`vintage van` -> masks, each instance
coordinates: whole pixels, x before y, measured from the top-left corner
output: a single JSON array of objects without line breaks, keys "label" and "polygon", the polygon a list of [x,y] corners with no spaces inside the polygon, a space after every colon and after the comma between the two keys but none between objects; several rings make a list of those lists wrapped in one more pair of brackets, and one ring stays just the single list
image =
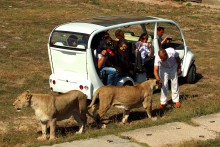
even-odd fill
[{"label": "vintage van", "polygon": [[[135,44],[138,40],[139,36],[144,32],[148,34],[154,50],[154,54],[157,54],[159,47],[157,32],[157,28],[162,25],[165,29],[164,37],[167,35],[172,36],[171,46],[178,52],[181,59],[181,68],[182,72],[180,76],[185,78],[186,82],[190,83],[194,83],[196,78],[196,69],[194,55],[191,50],[186,44],[183,32],[177,23],[171,20],[148,16],[110,16],[108,17],[100,17],[77,20],[59,25],[53,29],[49,37],[48,48],[49,59],[52,73],[49,78],[50,89],[55,92],[63,93],[73,89],[79,90],[85,93],[90,100],[94,92],[100,87],[104,85],[97,69],[96,51],[101,38],[99,34],[107,30],[113,39],[115,38],[114,33],[118,28],[125,32],[125,37],[126,41]],[[147,76],[143,73],[136,73],[135,77],[124,76],[117,80],[117,85],[134,85],[135,83],[144,81]],[[76,42],[76,44],[70,44],[71,41]]]}]

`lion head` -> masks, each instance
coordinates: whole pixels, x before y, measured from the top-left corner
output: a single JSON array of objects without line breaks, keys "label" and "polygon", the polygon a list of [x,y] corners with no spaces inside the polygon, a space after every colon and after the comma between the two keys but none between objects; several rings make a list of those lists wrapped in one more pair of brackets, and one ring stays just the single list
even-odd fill
[{"label": "lion head", "polygon": [[162,86],[162,82],[157,80],[153,78],[149,78],[151,79],[146,79],[146,81],[142,83],[145,83],[143,84],[151,83],[152,89],[155,90],[160,89]]},{"label": "lion head", "polygon": [[33,95],[31,95],[29,90],[25,91],[27,92],[24,92],[18,96],[16,100],[14,101],[13,105],[17,111],[20,111],[22,108],[27,107],[30,105],[31,96]]}]

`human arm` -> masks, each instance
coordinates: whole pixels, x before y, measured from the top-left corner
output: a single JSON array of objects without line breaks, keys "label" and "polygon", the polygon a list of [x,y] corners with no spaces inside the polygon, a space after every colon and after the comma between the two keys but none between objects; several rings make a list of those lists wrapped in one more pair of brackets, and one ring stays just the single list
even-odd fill
[{"label": "human arm", "polygon": [[172,38],[173,37],[167,36],[161,41],[161,44],[167,43],[171,43]]},{"label": "human arm", "polygon": [[149,42],[148,43],[149,54],[148,54],[151,58],[153,55],[152,44],[153,43]]},{"label": "human arm", "polygon": [[100,69],[103,65],[105,61],[106,56],[107,58],[106,52],[107,54],[106,50],[103,50],[100,54],[98,60],[98,68]]},{"label": "human arm", "polygon": [[141,41],[138,41],[136,44],[136,50],[139,50],[143,44]]},{"label": "human arm", "polygon": [[155,78],[157,81],[161,81],[160,77],[159,76],[159,66],[154,65],[154,74]]},{"label": "human arm", "polygon": [[174,59],[176,59],[177,67],[177,73],[178,75],[181,74],[181,61],[179,57],[179,56]]}]

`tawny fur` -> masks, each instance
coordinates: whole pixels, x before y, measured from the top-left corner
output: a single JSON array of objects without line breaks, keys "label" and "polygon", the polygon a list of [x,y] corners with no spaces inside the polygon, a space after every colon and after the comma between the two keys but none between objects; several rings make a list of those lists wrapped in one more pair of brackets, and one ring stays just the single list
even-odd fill
[{"label": "tawny fur", "polygon": [[47,139],[47,135],[46,132],[47,128],[47,124],[49,124],[50,128],[50,134],[49,138],[51,139],[55,139],[55,135],[56,121],[67,119],[71,117],[75,118],[75,119],[80,127],[79,131],[77,133],[81,134],[84,130],[87,120],[86,113],[88,112],[87,109],[87,99],[85,94],[77,90],[73,90],[66,93],[62,94],[56,96],[48,94],[39,94],[31,93],[28,91],[24,92],[20,95],[17,98],[13,104],[14,106],[17,110],[21,110],[22,108],[30,106],[35,112],[35,114],[37,118],[40,122],[42,129],[42,136],[38,137],[39,140],[43,140]]},{"label": "tawny fur", "polygon": [[[93,113],[94,117],[98,120],[102,118],[105,113],[109,110],[111,106],[122,108],[125,110],[124,113],[122,123],[126,123],[128,119],[130,110],[133,108],[137,108],[138,107],[143,106],[146,111],[149,118],[152,118],[151,112],[152,110],[152,99],[153,91],[157,89],[161,88],[161,83],[160,83],[154,79],[151,79],[139,84],[138,84],[134,86],[104,86],[100,88],[95,92],[93,96],[92,101],[88,108],[92,107],[94,112]],[[95,103],[98,98],[100,103],[96,105]]]}]

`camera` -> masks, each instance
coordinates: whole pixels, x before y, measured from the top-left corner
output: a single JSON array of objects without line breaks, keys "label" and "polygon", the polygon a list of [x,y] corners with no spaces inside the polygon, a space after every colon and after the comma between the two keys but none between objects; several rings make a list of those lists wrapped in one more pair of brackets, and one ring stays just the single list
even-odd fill
[{"label": "camera", "polygon": [[167,38],[167,40],[171,41],[173,39],[171,38]]},{"label": "camera", "polygon": [[110,48],[106,48],[107,54],[109,56],[115,56],[115,54]]}]

